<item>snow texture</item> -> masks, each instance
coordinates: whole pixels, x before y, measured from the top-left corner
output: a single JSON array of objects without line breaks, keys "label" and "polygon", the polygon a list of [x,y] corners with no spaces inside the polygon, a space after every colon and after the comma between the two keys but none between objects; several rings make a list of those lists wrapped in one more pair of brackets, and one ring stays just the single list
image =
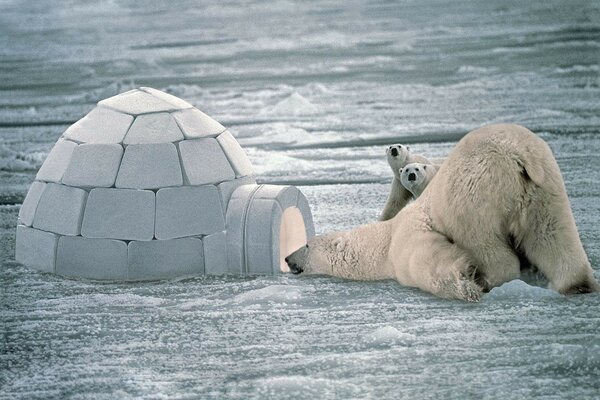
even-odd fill
[{"label": "snow texture", "polygon": [[75,148],[68,166],[62,179],[63,183],[70,186],[86,187],[110,187],[114,185],[121,161],[123,153],[123,147],[118,144],[81,144]]},{"label": "snow texture", "polygon": [[225,217],[221,205],[218,190],[214,185],[160,189],[156,194],[156,211],[155,238],[163,240],[190,236],[211,234],[225,229]]},{"label": "snow texture", "polygon": [[158,143],[156,144],[150,144],[128,145],[125,151],[117,177],[116,182],[116,188],[149,189],[156,189],[168,186],[179,186],[183,184],[180,164],[176,147],[171,143]]},{"label": "snow texture", "polygon": [[60,183],[64,173],[67,168],[73,152],[77,145],[75,142],[60,139],[52,149],[37,174],[36,179],[43,181]]},{"label": "snow texture", "polygon": [[71,126],[64,132],[63,137],[67,139],[82,143],[121,143],[133,121],[132,116],[102,107],[97,107],[87,115]]},{"label": "snow texture", "polygon": [[154,236],[155,218],[155,195],[152,191],[144,190],[118,189],[107,189],[97,188],[91,190],[85,210],[81,232],[82,236],[90,238],[106,238],[128,240],[152,240]]},{"label": "snow texture", "polygon": [[48,183],[43,190],[35,215],[33,222],[33,227],[39,229],[63,235],[79,235],[80,231],[83,212],[87,196],[87,192],[81,189],[52,183]]},{"label": "snow texture", "polygon": [[179,149],[187,184],[194,185],[216,184],[225,181],[229,181],[235,178],[235,174],[229,162],[217,140],[213,138],[202,138],[204,139],[186,140],[179,142]]}]

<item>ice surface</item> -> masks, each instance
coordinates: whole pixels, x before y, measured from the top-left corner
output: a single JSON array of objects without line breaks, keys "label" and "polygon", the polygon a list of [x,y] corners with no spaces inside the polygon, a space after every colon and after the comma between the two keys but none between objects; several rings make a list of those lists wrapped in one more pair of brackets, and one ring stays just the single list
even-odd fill
[{"label": "ice surface", "polygon": [[245,177],[253,174],[253,167],[246,154],[237,141],[227,130],[216,138],[221,146],[233,168],[237,177]]},{"label": "ice surface", "polygon": [[186,180],[190,185],[201,185],[218,183],[235,179],[235,174],[221,147],[215,138],[205,138],[193,140],[185,140],[178,143],[182,163]]},{"label": "ice surface", "polygon": [[87,196],[87,192],[81,189],[52,183],[48,183],[43,190],[35,215],[33,222],[33,227],[39,229],[65,235],[79,235],[80,231],[82,218]]},{"label": "ice surface", "polygon": [[31,185],[23,202],[20,208],[18,218],[19,218],[19,222],[27,226],[31,226],[33,222],[36,210],[43,191],[46,184],[38,181],[34,181]]},{"label": "ice surface", "polygon": [[128,262],[129,266],[128,279],[133,280],[140,280],[170,278],[174,276],[197,275],[204,272],[204,266],[202,240],[195,238],[181,238],[183,239],[163,240],[155,240],[144,242],[133,241],[129,243],[128,250]]},{"label": "ice surface", "polygon": [[506,283],[499,287],[493,288],[489,293],[484,296],[484,300],[509,300],[532,299],[559,298],[563,297],[561,294],[553,290],[536,286],[532,286],[521,280],[517,279]]},{"label": "ice surface", "polygon": [[83,237],[72,237],[64,236],[59,239],[58,244],[56,260],[56,273],[67,276],[106,280],[123,280],[127,279],[127,243],[123,241],[107,239],[95,239]]},{"label": "ice surface", "polygon": [[226,238],[226,232],[219,232],[211,235],[205,236],[202,239],[204,253],[205,271],[206,275],[221,274],[228,273],[227,247]]},{"label": "ice surface", "polygon": [[135,89],[128,92],[101,101],[97,104],[125,113],[134,115],[167,111],[171,111],[180,109],[180,107],[173,104],[144,91]]},{"label": "ice surface", "polygon": [[62,179],[63,183],[70,186],[89,187],[109,187],[114,184],[121,161],[123,153],[123,147],[118,144],[81,144],[75,148],[68,166]]},{"label": "ice surface", "polygon": [[43,164],[39,170],[36,177],[37,180],[60,183],[64,173],[68,165],[74,150],[77,146],[76,143],[66,140],[60,139],[51,150]]},{"label": "ice surface", "polygon": [[263,288],[251,290],[238,295],[233,298],[233,302],[245,304],[262,303],[268,303],[272,302],[279,303],[293,303],[297,302],[303,298],[305,294],[312,295],[311,291],[304,287],[292,285],[271,285]]},{"label": "ice surface", "polygon": [[83,143],[121,143],[133,121],[132,116],[103,107],[97,107],[84,117],[68,128],[64,133],[64,138]]},{"label": "ice surface", "polygon": [[[219,276],[132,284],[91,282],[32,272],[13,261],[18,207],[49,149],[70,123],[84,116],[97,101],[144,83],[184,98],[233,131],[252,162],[260,183],[298,185],[309,201],[318,233],[347,229],[376,220],[388,194],[390,171],[382,155],[386,145],[405,141],[418,152],[433,157],[445,157],[462,134],[473,128],[496,121],[520,122],[542,135],[558,158],[581,237],[596,274],[600,278],[600,148],[598,2],[584,0],[529,2],[415,2],[293,2],[205,2],[202,7],[124,1],[67,3],[49,2],[0,2],[2,55],[0,109],[0,336],[0,376],[1,396],[11,399],[50,398],[97,399],[131,398],[282,399],[597,399],[598,391],[600,295],[488,300],[486,294],[478,305],[445,300],[390,282],[360,282],[287,274],[258,277]],[[371,343],[367,338],[387,326],[417,338],[408,346]],[[275,106],[295,91],[319,109],[314,113],[273,112]],[[232,301],[272,286],[285,286],[271,300]],[[286,289],[302,296],[297,300],[284,300]]]},{"label": "ice surface", "polygon": [[184,138],[182,133],[174,119],[169,113],[162,112],[160,113],[146,114],[137,116],[135,119],[123,141],[124,144],[133,144],[156,143],[172,142],[180,140]]},{"label": "ice surface", "polygon": [[170,239],[188,236],[211,234],[225,229],[225,217],[218,191],[215,186],[209,185],[205,186],[170,188],[159,189],[156,195],[156,209],[155,238],[160,239]]},{"label": "ice surface", "polygon": [[225,127],[204,113],[197,109],[193,108],[173,113],[173,115],[180,127],[186,139],[191,139],[216,136],[226,130]]},{"label": "ice surface", "polygon": [[412,334],[403,333],[394,327],[390,326],[385,326],[374,331],[364,336],[363,341],[370,346],[388,346],[393,345],[410,346],[415,342],[416,336]]},{"label": "ice surface", "polygon": [[57,242],[59,236],[52,233],[39,230],[20,225],[16,229],[16,239],[15,260],[23,264],[44,272],[55,272],[55,261]]},{"label": "ice surface", "polygon": [[183,184],[180,161],[178,155],[175,145],[171,143],[162,143],[158,144],[150,144],[128,145],[125,151],[117,177],[116,182],[116,188],[149,189],[156,189],[168,186],[179,186]]},{"label": "ice surface", "polygon": [[300,94],[296,92],[294,92],[287,97],[276,104],[273,108],[273,113],[278,114],[290,114],[295,115],[310,114],[314,114],[318,112],[318,108],[307,99]]},{"label": "ice surface", "polygon": [[152,191],[124,189],[105,189],[97,188],[91,190],[85,210],[81,231],[82,236],[90,238],[105,238],[129,240],[150,240],[154,237],[155,219],[155,195]]}]

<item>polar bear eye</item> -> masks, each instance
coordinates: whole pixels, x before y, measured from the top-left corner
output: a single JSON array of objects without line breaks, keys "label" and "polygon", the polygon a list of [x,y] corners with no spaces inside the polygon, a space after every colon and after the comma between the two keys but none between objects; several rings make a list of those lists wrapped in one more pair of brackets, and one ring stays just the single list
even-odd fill
[{"label": "polar bear eye", "polygon": [[424,171],[426,168],[426,166],[423,166]]},{"label": "polar bear eye", "polygon": [[416,171],[419,171],[419,168],[415,168]]},{"label": "polar bear eye", "polygon": [[403,146],[402,145],[398,145],[398,148],[403,148]]},{"label": "polar bear eye", "polygon": [[309,245],[307,244],[304,246],[307,248],[309,248]]}]

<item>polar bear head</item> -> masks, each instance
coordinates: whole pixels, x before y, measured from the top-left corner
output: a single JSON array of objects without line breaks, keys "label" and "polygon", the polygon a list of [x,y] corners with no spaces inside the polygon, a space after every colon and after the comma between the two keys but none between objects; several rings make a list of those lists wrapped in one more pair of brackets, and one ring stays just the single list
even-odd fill
[{"label": "polar bear head", "polygon": [[410,153],[410,147],[400,144],[395,144],[389,146],[386,150],[386,154],[388,163],[392,170],[396,178],[399,179],[399,170],[406,165],[407,160],[409,159]]},{"label": "polar bear head", "polygon": [[437,170],[436,166],[430,164],[416,163],[406,164],[406,166],[399,170],[400,174],[400,181],[403,186],[412,193],[416,199],[423,191],[436,174]]}]

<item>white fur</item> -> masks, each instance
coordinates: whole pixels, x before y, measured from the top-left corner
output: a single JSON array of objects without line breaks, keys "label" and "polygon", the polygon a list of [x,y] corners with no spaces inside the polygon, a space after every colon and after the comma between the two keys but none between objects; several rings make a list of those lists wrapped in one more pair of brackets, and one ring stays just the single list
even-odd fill
[{"label": "white fur", "polygon": [[[431,164],[428,159],[421,155],[416,154],[412,154],[409,147],[401,144],[390,145],[386,150],[386,157],[389,165],[393,173],[394,177],[392,181],[391,188],[383,210],[379,218],[380,221],[385,221],[394,217],[412,198],[412,194],[401,184],[400,177],[400,170],[408,164],[418,162],[427,164]],[[393,155],[393,148],[397,151],[396,156]]]},{"label": "white fur", "polygon": [[[411,192],[413,199],[419,197],[426,187],[431,181],[439,168],[432,164],[414,163],[410,163],[400,170],[400,179],[402,186]],[[413,173],[414,180],[410,180]]]},{"label": "white fur", "polygon": [[491,125],[472,131],[461,140],[431,182],[416,201],[406,206],[392,220],[363,226],[351,231],[318,236],[309,241],[309,247],[300,249],[287,258],[290,265],[307,273],[325,274],[354,279],[379,279],[394,278],[404,285],[417,287],[442,297],[477,301],[484,291],[518,277],[520,273],[517,253],[521,252],[549,279],[551,288],[565,294],[600,290],[578,234],[558,166],[547,144],[525,128],[515,125]]}]

